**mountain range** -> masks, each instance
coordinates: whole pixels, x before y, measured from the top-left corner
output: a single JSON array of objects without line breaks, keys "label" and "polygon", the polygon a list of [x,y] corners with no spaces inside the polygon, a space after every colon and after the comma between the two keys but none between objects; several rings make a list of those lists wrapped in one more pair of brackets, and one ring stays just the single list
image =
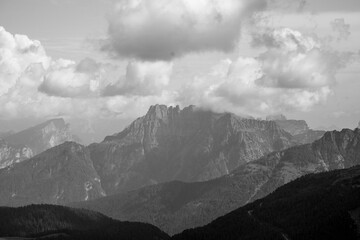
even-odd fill
[{"label": "mountain range", "polygon": [[121,194],[114,195],[92,201],[71,204],[72,206],[91,209],[121,220],[148,222],[157,226],[170,234],[178,233],[186,229],[204,225],[221,216],[239,207],[269,194],[279,187],[295,179],[307,174],[347,168],[360,164],[360,129],[351,130],[345,129],[340,132],[328,132],[320,139],[311,144],[307,144],[272,153],[257,160],[241,165],[229,174],[219,178],[204,182],[186,183],[176,181],[147,187]]},{"label": "mountain range", "polygon": [[105,138],[103,142],[90,145],[89,147],[94,166],[102,181],[102,186],[108,195],[118,192],[122,192],[153,184],[175,180],[189,182],[210,180],[227,174],[241,165],[257,159],[273,151],[285,149],[296,144],[293,140],[291,135],[272,121],[264,121],[242,118],[230,113],[219,113],[198,109],[192,105],[181,110],[179,107],[169,107],[162,105],[156,105],[151,107],[146,115],[137,119],[121,132]]},{"label": "mountain range", "polygon": [[360,166],[351,168],[303,176],[281,187],[266,197],[239,208],[217,219],[205,226],[186,230],[171,237],[150,224],[122,222],[117,221],[95,212],[82,209],[78,210],[68,207],[45,205],[34,205],[18,208],[0,207],[0,235],[5,239],[77,239],[135,239],[139,240],[144,239],[205,240],[220,239],[229,240],[246,239],[251,240],[280,239],[309,240],[313,239],[320,240],[336,240],[340,239],[355,240],[360,238]]},{"label": "mountain range", "polygon": [[[149,223],[172,235],[180,233],[186,229],[203,226],[218,218],[240,207],[251,203],[272,193],[280,187],[298,178],[310,174],[348,168],[358,165],[360,160],[360,129],[325,132],[310,129],[304,120],[288,120],[284,116],[270,117],[266,120],[241,117],[231,113],[217,113],[191,106],[184,108],[155,105],[150,107],[147,113],[134,121],[122,131],[107,137],[101,142],[84,146],[75,142],[80,140],[71,133],[70,126],[62,119],[54,119],[17,133],[3,133],[0,142],[0,206],[21,206],[31,204],[49,204],[64,205],[96,211],[121,221],[132,221]],[[275,229],[271,230],[264,228],[268,234]]]},{"label": "mountain range", "polygon": [[[91,144],[87,147],[71,142],[67,142],[57,147],[49,148],[59,144],[68,139],[76,138],[71,134],[69,126],[63,119],[54,119],[12,135],[5,138],[2,143],[3,149],[0,161],[4,169],[0,171],[1,187],[0,204],[15,206],[34,203],[65,204],[71,202],[90,200],[107,195],[122,193],[145,186],[164,182],[175,181],[189,182],[206,181],[227,175],[239,167],[247,165],[253,161],[274,151],[279,151],[298,144],[306,138],[298,139],[280,127],[276,121],[266,121],[243,118],[230,113],[216,113],[198,109],[192,105],[181,110],[179,107],[169,107],[162,105],[155,105],[150,107],[146,115],[137,119],[121,132],[105,138],[103,142]],[[291,132],[291,127],[300,128],[292,120],[287,130]],[[251,194],[243,196],[245,202],[251,200]],[[311,131],[306,127],[303,134],[307,134]],[[77,171],[83,173],[77,175]]]}]

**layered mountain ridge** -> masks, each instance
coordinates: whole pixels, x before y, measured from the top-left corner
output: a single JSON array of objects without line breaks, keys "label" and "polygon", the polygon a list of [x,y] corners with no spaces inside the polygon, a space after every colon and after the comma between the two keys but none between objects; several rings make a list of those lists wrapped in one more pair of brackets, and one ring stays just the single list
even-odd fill
[{"label": "layered mountain ridge", "polygon": [[196,108],[195,106],[190,106],[181,110],[179,107],[169,107],[162,105],[151,106],[146,115],[136,120],[128,127],[119,133],[105,138],[102,143],[89,145],[90,152],[94,165],[102,180],[102,186],[108,194],[130,190],[151,184],[175,180],[190,182],[197,181],[204,181],[225,175],[241,165],[257,159],[273,151],[281,150],[294,145],[291,135],[282,129],[274,122],[242,118],[230,113],[216,113]]},{"label": "layered mountain ridge", "polygon": [[323,240],[335,240],[339,239],[356,240],[360,238],[360,167],[358,166],[352,168],[332,171],[323,173],[313,174],[309,174],[279,188],[273,193],[264,198],[237,209],[219,218],[205,226],[193,229],[189,229],[171,238],[175,240],[198,240],[203,239],[212,240],[223,239],[227,240],[248,239],[268,239],[281,240],[285,239],[302,240],[312,239]]},{"label": "layered mountain ridge", "polygon": [[204,225],[221,216],[241,206],[267,195],[283,185],[297,178],[308,174],[347,168],[360,164],[360,129],[345,129],[340,132],[328,132],[319,140],[311,144],[307,144],[272,153],[259,159],[242,165],[227,175],[210,181],[193,183],[185,183],[176,181],[147,187],[126,193],[118,194],[89,202],[77,203],[72,206],[83,207],[98,211],[115,218],[122,220],[141,221],[153,224],[171,234],[178,233],[186,229]]}]

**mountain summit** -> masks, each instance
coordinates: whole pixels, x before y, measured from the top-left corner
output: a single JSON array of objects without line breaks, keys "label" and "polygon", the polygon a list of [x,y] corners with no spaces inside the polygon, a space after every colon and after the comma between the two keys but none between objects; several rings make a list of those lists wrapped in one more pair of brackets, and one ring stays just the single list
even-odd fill
[{"label": "mountain summit", "polygon": [[164,105],[155,105],[150,107],[146,115],[137,119],[121,132],[105,138],[102,143],[89,145],[90,151],[94,166],[101,178],[104,190],[109,194],[120,191],[124,191],[155,183],[174,180],[191,181],[203,181],[215,178],[227,174],[239,166],[263,156],[268,153],[284,149],[292,145],[292,136],[281,128],[274,122],[243,118],[230,113],[216,113],[189,106],[181,110],[179,106],[173,107],[168,107]]},{"label": "mountain summit", "polygon": [[17,145],[24,145],[29,147],[32,151],[34,155],[38,154],[50,148],[58,145],[67,141],[75,141],[79,139],[71,133],[69,124],[65,123],[64,119],[60,118],[56,119],[49,120],[45,122],[30,128],[24,130],[4,138],[4,140],[10,144]]}]

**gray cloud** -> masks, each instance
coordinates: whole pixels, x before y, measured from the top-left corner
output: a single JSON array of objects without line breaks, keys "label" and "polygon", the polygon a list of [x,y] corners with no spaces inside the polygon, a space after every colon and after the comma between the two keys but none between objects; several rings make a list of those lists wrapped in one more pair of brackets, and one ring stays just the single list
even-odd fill
[{"label": "gray cloud", "polygon": [[345,23],[345,20],[342,18],[338,18],[331,22],[331,26],[333,30],[337,35],[337,40],[347,40],[351,34],[350,29],[350,25]]},{"label": "gray cloud", "polygon": [[126,0],[118,2],[112,15],[109,19],[108,39],[104,41],[102,49],[109,52],[115,56],[135,58],[149,61],[158,60],[170,60],[181,56],[188,53],[207,51],[221,51],[228,52],[234,49],[237,43],[240,33],[241,24],[244,18],[254,12],[264,8],[266,4],[266,0],[179,0],[175,1],[161,0],[152,1],[140,0]]},{"label": "gray cloud", "polygon": [[169,78],[172,72],[172,63],[162,62],[130,62],[127,67],[126,76],[120,77],[119,80],[112,84],[110,84],[102,91],[102,96],[114,96],[118,95],[129,96],[142,96],[161,95],[161,93],[168,84],[170,79]]}]

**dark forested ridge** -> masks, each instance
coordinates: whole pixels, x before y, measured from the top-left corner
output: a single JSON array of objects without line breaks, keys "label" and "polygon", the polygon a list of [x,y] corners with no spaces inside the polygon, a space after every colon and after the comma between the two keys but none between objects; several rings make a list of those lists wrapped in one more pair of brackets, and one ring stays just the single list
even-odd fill
[{"label": "dark forested ridge", "polygon": [[217,218],[248,203],[267,195],[279,187],[299,177],[307,174],[351,167],[360,164],[360,130],[345,129],[340,132],[336,131],[328,132],[319,140],[311,144],[293,147],[283,151],[272,153],[255,161],[246,164],[238,168],[230,174],[210,181],[193,183],[185,183],[176,181],[147,187],[126,193],[106,197],[86,202],[75,203],[70,206],[86,208],[100,212],[117,219],[132,221],[148,222],[171,234],[178,233],[186,229],[205,225]]},{"label": "dark forested ridge", "polygon": [[266,239],[317,240],[360,239],[360,165],[349,169],[332,171],[324,173],[312,174],[302,177],[280,188],[273,193],[262,199],[254,202],[238,209],[222,217],[203,227],[187,230],[177,235],[173,236],[173,240],[215,240],[222,239],[226,240],[239,239]]},{"label": "dark forested ridge", "polygon": [[116,221],[101,214],[87,210],[72,209],[67,207],[51,205],[28,205],[30,206],[16,208],[4,207],[0,207],[0,238],[15,237],[23,238],[44,239],[100,239],[145,240],[162,240],[169,239],[169,236],[150,224],[123,222]]}]

